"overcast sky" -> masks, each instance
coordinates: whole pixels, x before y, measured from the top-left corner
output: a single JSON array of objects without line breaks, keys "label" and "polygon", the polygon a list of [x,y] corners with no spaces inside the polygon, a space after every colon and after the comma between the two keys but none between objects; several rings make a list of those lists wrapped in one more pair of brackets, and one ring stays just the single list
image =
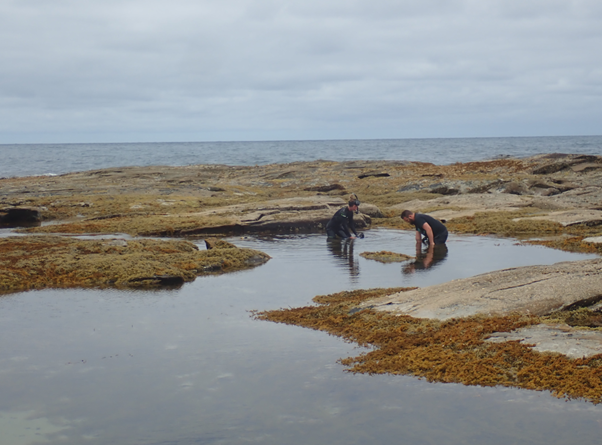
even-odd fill
[{"label": "overcast sky", "polygon": [[0,143],[336,139],[575,135],[602,135],[602,0],[81,0],[0,0]]}]

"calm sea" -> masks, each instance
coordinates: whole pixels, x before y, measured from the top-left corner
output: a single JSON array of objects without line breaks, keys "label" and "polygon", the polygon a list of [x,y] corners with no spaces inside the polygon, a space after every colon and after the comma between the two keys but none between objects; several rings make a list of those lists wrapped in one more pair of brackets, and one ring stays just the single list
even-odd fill
[{"label": "calm sea", "polygon": [[49,144],[10,144],[0,145],[0,177],[43,175],[56,175],[70,172],[92,170],[111,167],[161,165],[178,166],[201,164],[258,165],[322,159],[339,161],[358,160],[401,160],[431,162],[440,165],[510,156],[523,157],[545,153],[602,154],[602,136],[568,136],[562,137],[465,138],[443,139],[405,139],[294,141],[141,143]]}]

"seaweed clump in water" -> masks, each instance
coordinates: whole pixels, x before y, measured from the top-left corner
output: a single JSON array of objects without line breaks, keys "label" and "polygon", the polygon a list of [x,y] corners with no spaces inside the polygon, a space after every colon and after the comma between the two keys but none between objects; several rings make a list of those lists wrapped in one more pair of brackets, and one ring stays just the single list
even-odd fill
[{"label": "seaweed clump in water", "polygon": [[518,387],[533,390],[547,390],[559,398],[582,398],[596,404],[602,402],[602,355],[581,359],[571,359],[558,353],[540,353],[516,341],[501,343],[491,343],[483,341],[494,332],[506,332],[542,322],[540,317],[517,314],[506,316],[479,316],[441,321],[393,314],[357,307],[362,301],[407,290],[402,288],[347,291],[314,298],[315,306],[252,313],[258,319],[301,326],[323,331],[374,349],[359,356],[339,360],[352,373],[413,375],[434,382],[459,383],[470,385]]},{"label": "seaweed clump in water", "polygon": [[383,263],[401,262],[409,260],[413,258],[411,256],[399,253],[388,251],[381,251],[377,252],[363,252],[359,255],[365,258],[373,260]]},{"label": "seaweed clump in water", "polygon": [[0,239],[0,293],[46,288],[91,287],[155,287],[165,285],[175,285],[194,280],[197,275],[222,273],[252,267],[268,261],[270,257],[265,253],[249,249],[239,248],[223,241],[210,250],[200,250],[192,242],[172,240],[168,241],[143,239],[135,240],[82,240],[57,236],[31,236],[27,237],[11,237]]}]

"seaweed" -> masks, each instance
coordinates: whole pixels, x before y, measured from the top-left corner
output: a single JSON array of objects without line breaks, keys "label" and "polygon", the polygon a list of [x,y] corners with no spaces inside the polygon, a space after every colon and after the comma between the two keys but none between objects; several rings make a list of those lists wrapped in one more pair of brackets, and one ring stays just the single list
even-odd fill
[{"label": "seaweed", "polygon": [[507,332],[542,322],[542,318],[530,315],[516,314],[504,316],[477,316],[440,321],[381,312],[359,305],[363,301],[409,289],[396,288],[349,291],[314,298],[315,306],[252,313],[256,319],[301,326],[327,332],[348,341],[371,347],[370,351],[355,357],[344,358],[339,361],[352,373],[412,375],[433,382],[458,383],[469,385],[517,387],[532,390],[546,390],[560,398],[580,398],[596,404],[602,402],[602,355],[579,359],[571,359],[558,353],[540,353],[517,341],[498,343],[486,342],[487,337],[495,332]]},{"label": "seaweed", "polygon": [[190,241],[140,239],[134,240],[83,240],[57,236],[27,236],[0,238],[0,292],[4,293],[43,288],[96,287],[155,287],[170,283],[193,281],[198,275],[221,273],[248,268],[264,263],[270,258],[267,254],[255,250],[220,244],[209,250],[200,250]]}]

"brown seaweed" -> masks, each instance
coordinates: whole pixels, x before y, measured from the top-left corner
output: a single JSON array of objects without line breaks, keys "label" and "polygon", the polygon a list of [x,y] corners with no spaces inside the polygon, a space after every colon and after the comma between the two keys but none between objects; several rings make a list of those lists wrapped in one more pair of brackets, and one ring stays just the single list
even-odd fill
[{"label": "brown seaweed", "polygon": [[361,301],[398,292],[405,289],[373,289],[339,293],[315,298],[316,305],[299,308],[254,312],[254,318],[322,330],[351,342],[373,347],[368,353],[339,360],[352,373],[413,375],[434,382],[461,383],[466,385],[505,386],[536,390],[547,390],[557,397],[586,399],[596,404],[602,402],[602,355],[581,359],[571,359],[558,353],[540,353],[516,341],[501,343],[484,342],[493,332],[506,332],[542,322],[540,317],[518,314],[506,316],[479,316],[439,321],[375,311],[369,308],[359,310],[358,305]]}]

